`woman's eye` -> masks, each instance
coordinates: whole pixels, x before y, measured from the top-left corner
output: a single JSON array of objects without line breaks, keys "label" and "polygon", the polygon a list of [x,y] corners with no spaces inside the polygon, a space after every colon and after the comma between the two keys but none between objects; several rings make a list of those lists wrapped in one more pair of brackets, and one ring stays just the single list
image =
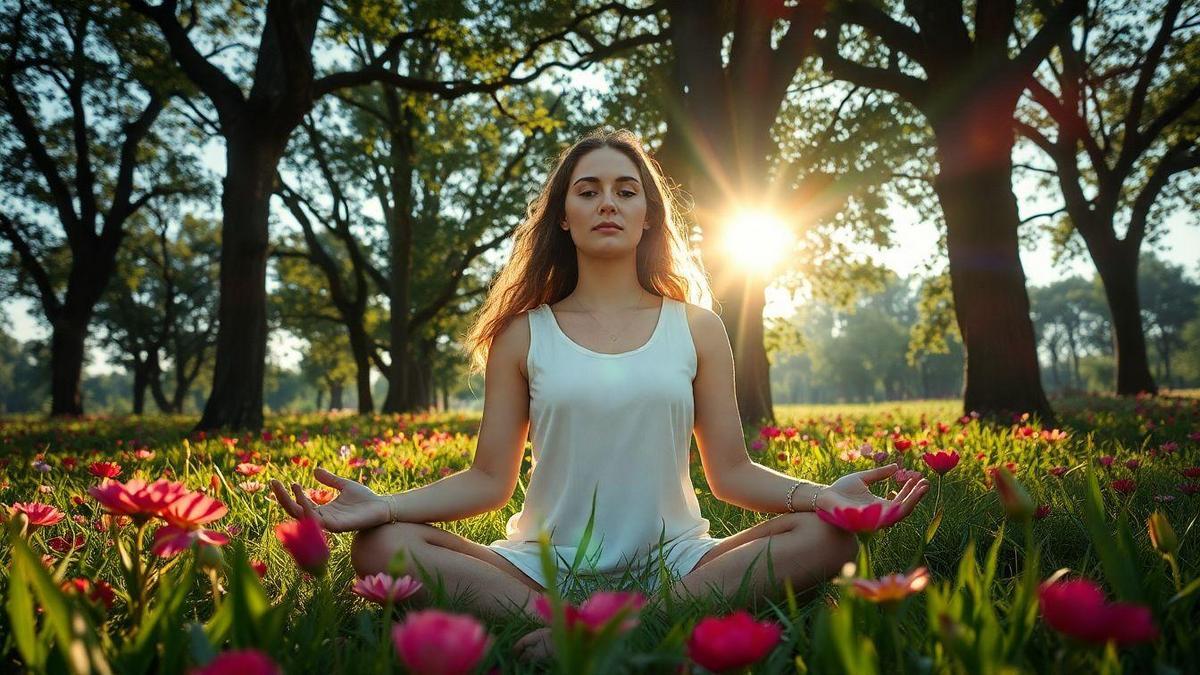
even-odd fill
[{"label": "woman's eye", "polygon": [[628,190],[625,190],[620,193],[621,194],[627,198],[632,198],[630,197],[636,196],[636,193],[632,191]]},{"label": "woman's eye", "polygon": [[596,191],[587,190],[579,193],[579,196],[583,197],[587,197],[596,194]]}]

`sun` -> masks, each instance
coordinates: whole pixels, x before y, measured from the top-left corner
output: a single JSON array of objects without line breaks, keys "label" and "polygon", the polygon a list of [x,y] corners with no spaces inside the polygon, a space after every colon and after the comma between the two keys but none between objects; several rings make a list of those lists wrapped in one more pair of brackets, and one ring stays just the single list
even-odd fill
[{"label": "sun", "polygon": [[768,211],[749,209],[737,211],[730,219],[727,224],[724,242],[727,255],[740,267],[747,270],[764,272],[773,268],[790,252],[795,240],[795,236],[779,216]]}]

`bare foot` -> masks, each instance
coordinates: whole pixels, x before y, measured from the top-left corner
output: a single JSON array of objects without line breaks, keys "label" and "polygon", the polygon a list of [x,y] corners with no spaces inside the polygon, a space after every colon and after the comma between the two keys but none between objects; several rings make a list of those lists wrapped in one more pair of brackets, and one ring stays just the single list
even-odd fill
[{"label": "bare foot", "polygon": [[514,644],[513,650],[518,660],[527,661],[547,659],[553,656],[553,645],[550,627],[543,627],[532,631],[521,638]]}]

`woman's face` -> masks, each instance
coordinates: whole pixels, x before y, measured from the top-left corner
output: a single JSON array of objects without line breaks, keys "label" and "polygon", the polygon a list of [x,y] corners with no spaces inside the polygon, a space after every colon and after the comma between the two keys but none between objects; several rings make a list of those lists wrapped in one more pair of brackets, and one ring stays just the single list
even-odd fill
[{"label": "woman's face", "polygon": [[576,247],[589,254],[604,257],[617,257],[635,251],[646,225],[647,204],[641,176],[635,163],[621,151],[610,147],[602,147],[591,151],[581,157],[573,170],[566,195],[565,221],[558,226],[569,231]]}]

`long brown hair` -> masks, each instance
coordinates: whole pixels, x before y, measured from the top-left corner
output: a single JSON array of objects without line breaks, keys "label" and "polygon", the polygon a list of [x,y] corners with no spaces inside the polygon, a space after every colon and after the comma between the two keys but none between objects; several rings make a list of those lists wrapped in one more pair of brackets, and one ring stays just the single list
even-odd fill
[{"label": "long brown hair", "polygon": [[581,157],[598,148],[611,147],[625,154],[638,167],[647,199],[646,230],[637,246],[636,265],[639,283],[646,290],[657,295],[695,304],[711,303],[712,294],[707,275],[698,256],[689,244],[678,208],[680,195],[667,182],[658,163],[646,153],[639,138],[629,130],[602,128],[589,133],[561,152],[541,191],[528,207],[526,217],[515,230],[512,256],[493,281],[476,319],[466,333],[463,343],[470,360],[470,373],[483,373],[492,342],[512,318],[525,311],[563,299],[575,288],[578,276],[576,250],[570,234],[557,226],[565,217],[565,202],[570,178]]}]

